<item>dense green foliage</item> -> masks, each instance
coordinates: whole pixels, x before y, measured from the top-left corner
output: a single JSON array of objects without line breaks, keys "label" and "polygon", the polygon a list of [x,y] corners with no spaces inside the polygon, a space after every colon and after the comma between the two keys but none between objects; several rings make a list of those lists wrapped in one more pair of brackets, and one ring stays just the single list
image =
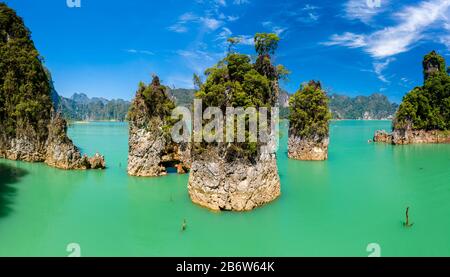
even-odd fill
[{"label": "dense green foliage", "polygon": [[169,96],[167,87],[161,85],[159,78],[153,75],[153,79],[150,85],[146,85],[141,82],[137,91],[136,96],[128,112],[128,120],[137,123],[137,122],[147,124],[155,118],[159,118],[164,124],[164,129],[168,135],[170,128],[174,122],[171,118],[172,111],[175,107],[175,103]]},{"label": "dense green foliage", "polygon": [[[255,47],[259,55],[257,62],[253,64],[249,56],[239,53],[231,52],[215,66],[206,70],[205,74],[207,78],[195,95],[195,97],[203,100],[203,109],[210,107],[219,107],[225,115],[227,107],[241,107],[245,108],[252,107],[258,108],[265,107],[270,111],[275,102],[274,100],[278,91],[277,83],[278,79],[278,74],[275,67],[271,63],[269,53],[274,55],[279,38],[274,34],[257,34],[255,37]],[[233,159],[237,157],[251,158],[257,153],[258,143],[250,142],[247,138],[246,142],[234,142],[228,149],[227,157]],[[197,149],[202,149],[206,143],[199,144],[201,145],[196,145]]]},{"label": "dense green foliage", "polygon": [[430,130],[450,130],[450,78],[446,71],[446,65],[443,57],[433,51],[424,57],[423,68],[425,81],[423,86],[415,88],[404,97],[394,120],[394,129],[404,129],[406,128]]},{"label": "dense green foliage", "polygon": [[48,77],[42,63],[41,58],[31,39],[29,30],[25,27],[21,18],[17,16],[13,10],[9,8],[4,4],[0,2],[0,130],[8,137],[15,136],[18,128],[24,128],[29,125],[36,131],[37,135],[43,138],[47,135],[47,125],[50,119],[52,104],[50,94],[50,85]]},{"label": "dense green foliage", "polygon": [[301,89],[292,96],[290,100],[290,113],[289,117],[290,121],[290,134],[303,138],[309,138],[314,139],[328,137],[329,129],[329,121],[331,117],[328,106],[328,99],[326,93],[323,91],[319,82],[310,81],[307,85],[302,85]]},{"label": "dense green foliage", "polygon": [[280,39],[276,34],[270,33],[257,33],[254,38],[255,45],[255,49],[259,56],[262,56],[273,55],[278,47],[278,42],[279,44]]}]

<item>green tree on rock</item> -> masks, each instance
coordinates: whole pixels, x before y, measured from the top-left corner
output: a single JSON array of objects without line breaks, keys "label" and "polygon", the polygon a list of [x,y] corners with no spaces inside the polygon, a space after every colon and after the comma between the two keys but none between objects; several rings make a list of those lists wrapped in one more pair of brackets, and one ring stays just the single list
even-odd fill
[{"label": "green tree on rock", "polygon": [[48,133],[47,126],[50,120],[52,107],[51,94],[51,84],[42,63],[42,59],[37,51],[31,38],[30,32],[25,26],[22,19],[11,9],[7,7],[5,3],[0,3],[0,135],[4,138],[10,138],[16,136],[18,131],[22,130],[29,135],[35,134],[40,139],[45,139]]},{"label": "green tree on rock", "polygon": [[[270,113],[271,107],[276,105],[276,96],[279,88],[277,82],[279,74],[276,67],[272,65],[269,54],[274,55],[279,39],[275,34],[257,34],[255,37],[255,48],[259,56],[258,60],[264,60],[264,64],[260,62],[252,63],[250,57],[247,55],[230,51],[227,56],[213,67],[205,70],[206,80],[195,94],[196,98],[202,99],[203,103],[203,109],[210,107],[220,107],[225,115],[227,107],[253,107],[257,109],[260,107],[267,107]],[[228,152],[232,158],[240,157],[249,158],[254,157],[257,152],[257,144],[247,141],[245,142],[235,142],[228,148]],[[202,149],[207,147],[207,143],[196,144],[196,149]],[[286,73],[283,66],[279,68],[283,70],[282,74]]]},{"label": "green tree on rock", "polygon": [[394,120],[394,129],[432,130],[450,130],[450,78],[446,70],[447,68],[445,59],[434,51],[432,51],[424,57],[423,63],[424,83],[423,87],[417,87],[404,96],[403,100],[399,107]]},{"label": "green tree on rock", "polygon": [[329,121],[331,118],[331,114],[328,107],[328,98],[324,90],[322,90],[320,82],[310,81],[309,83],[302,86],[300,90],[293,95],[290,100],[290,113],[289,117],[290,121],[290,134],[305,139],[312,139],[319,140],[328,137],[329,129]]},{"label": "green tree on rock", "polygon": [[159,122],[163,122],[165,124],[163,127],[166,134],[169,135],[171,126],[174,122],[171,118],[172,111],[175,107],[174,101],[168,96],[167,87],[161,85],[159,77],[154,74],[151,84],[147,85],[142,82],[139,83],[139,86],[135,97],[128,113],[128,119],[136,125],[145,127],[155,119],[159,119]]}]

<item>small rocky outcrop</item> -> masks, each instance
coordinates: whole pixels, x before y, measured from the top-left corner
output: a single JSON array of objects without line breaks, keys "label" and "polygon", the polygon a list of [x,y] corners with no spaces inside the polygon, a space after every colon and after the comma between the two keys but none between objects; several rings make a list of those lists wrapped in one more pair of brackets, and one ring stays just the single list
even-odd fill
[{"label": "small rocky outcrop", "polygon": [[48,127],[49,135],[46,144],[47,150],[46,152],[45,163],[51,166],[62,169],[105,169],[105,164],[104,157],[97,153],[91,158],[81,154],[78,148],[74,145],[72,141],[67,135],[67,123],[58,112],[53,117]]},{"label": "small rocky outcrop", "polygon": [[429,131],[424,130],[398,129],[389,134],[385,131],[377,131],[374,138],[374,142],[386,143],[391,144],[397,145],[418,144],[429,144],[450,143],[450,131],[433,130]]},{"label": "small rocky outcrop", "polygon": [[383,143],[391,143],[393,142],[393,138],[392,134],[387,132],[388,131],[382,130],[377,130],[374,136],[373,140],[374,142]]},{"label": "small rocky outcrop", "polygon": [[7,7],[5,3],[0,3],[0,127],[0,158],[33,162],[44,162],[51,166],[64,169],[79,169],[104,168],[105,163],[103,157],[98,155],[91,159],[85,156],[81,156],[80,152],[67,136],[67,125],[65,120],[61,118],[59,114],[53,112],[52,97],[53,88],[50,75],[43,66],[39,55],[30,36],[29,30],[25,27],[22,19],[11,9]]},{"label": "small rocky outcrop", "polygon": [[328,106],[328,99],[325,92],[322,90],[320,82],[311,81],[307,84],[303,85],[301,89],[293,95],[290,101],[290,121],[288,145],[288,157],[292,159],[311,161],[319,161],[328,159],[329,131],[329,121],[331,117]]},{"label": "small rocky outcrop", "polygon": [[171,140],[170,129],[172,123],[170,118],[171,112],[175,105],[167,93],[167,89],[161,85],[158,77],[154,76],[151,84],[147,86],[141,83],[136,96],[131,105],[129,113],[129,137],[128,174],[133,176],[152,177],[166,175],[168,166],[176,168],[178,173],[186,173],[190,167],[190,147],[188,143],[183,143],[177,144]]}]

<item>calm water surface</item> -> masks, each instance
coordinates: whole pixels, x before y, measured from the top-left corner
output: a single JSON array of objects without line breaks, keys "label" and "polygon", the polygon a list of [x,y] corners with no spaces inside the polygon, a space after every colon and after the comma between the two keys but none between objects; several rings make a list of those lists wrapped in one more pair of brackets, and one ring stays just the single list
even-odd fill
[{"label": "calm water surface", "polygon": [[[391,146],[367,143],[376,129],[390,129],[389,121],[340,121],[331,123],[331,142],[328,162],[307,162],[288,160],[286,152],[287,131],[284,127],[278,159],[283,194],[277,201],[248,213],[210,212],[191,203],[187,193],[187,175],[172,174],[159,178],[140,178],[127,176],[127,125],[123,123],[96,123],[71,125],[69,135],[85,153],[92,154],[98,151],[106,156],[108,169],[104,171],[66,171],[54,169],[45,165],[0,160],[0,256],[67,256],[66,246],[73,242],[80,244],[82,256],[360,256],[368,256],[366,248],[369,243],[379,243],[382,256],[450,256],[450,145]],[[410,206],[410,219],[415,225],[409,229],[402,228],[406,206]],[[186,232],[180,232],[184,218],[188,225]]]}]

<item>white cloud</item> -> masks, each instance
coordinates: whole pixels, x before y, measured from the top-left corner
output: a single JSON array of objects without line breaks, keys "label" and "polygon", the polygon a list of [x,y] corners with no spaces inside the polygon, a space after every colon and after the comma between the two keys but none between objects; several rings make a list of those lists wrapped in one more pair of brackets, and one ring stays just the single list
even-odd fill
[{"label": "white cloud", "polygon": [[177,23],[173,25],[168,27],[167,29],[174,32],[179,33],[184,33],[188,31],[188,28],[182,24],[178,23]]},{"label": "white cloud", "polygon": [[240,44],[244,45],[248,45],[250,46],[254,45],[254,36],[248,35],[243,35],[239,36],[240,40]]},{"label": "white cloud", "polygon": [[233,4],[237,5],[241,5],[250,3],[250,1],[248,0],[234,0],[233,3]]},{"label": "white cloud", "polygon": [[204,27],[209,30],[213,31],[217,29],[222,26],[224,22],[220,19],[226,19],[230,21],[239,19],[235,17],[227,17],[221,13],[218,19],[212,17],[204,17],[198,16],[191,12],[187,12],[178,17],[178,22],[167,28],[171,31],[178,33],[184,33],[188,31],[187,23],[200,23]]},{"label": "white cloud", "polygon": [[319,7],[308,4],[306,4],[302,9],[302,10],[309,11],[319,9]]},{"label": "white cloud", "polygon": [[382,62],[374,62],[373,67],[374,65],[374,73],[377,75],[378,79],[385,83],[389,83],[390,82],[383,73],[384,70],[387,69],[387,68],[391,62],[395,61],[395,58],[389,58]]},{"label": "white cloud", "polygon": [[288,29],[287,28],[283,28],[278,26],[276,26],[272,28],[272,32],[273,32],[279,36],[284,32]]},{"label": "white cloud", "polygon": [[126,49],[125,52],[133,54],[141,54],[150,55],[154,55],[154,53],[150,51],[146,50],[129,49]]},{"label": "white cloud", "polygon": [[225,41],[233,34],[231,30],[230,29],[226,27],[222,27],[222,30],[221,31],[217,36],[216,40],[220,40]]},{"label": "white cloud", "polygon": [[201,23],[202,21],[203,26],[207,28],[207,29],[214,30],[218,29],[223,23],[223,22],[214,18],[213,18],[204,17],[200,18]]},{"label": "white cloud", "polygon": [[[359,20],[367,24],[370,23],[375,16],[385,11],[389,5],[389,0],[379,0],[379,4],[378,6],[376,0],[350,0],[344,4],[345,17],[352,20]],[[373,1],[373,5],[371,4]]]},{"label": "white cloud", "polygon": [[426,31],[432,28],[437,23],[444,24],[450,5],[450,0],[428,0],[414,6],[407,6],[401,11],[393,15],[397,21],[397,25],[384,28],[367,35],[350,33],[348,32],[341,35],[334,34],[327,43],[323,43],[326,45],[341,45],[349,47],[363,47],[365,51],[375,58],[384,58],[408,51],[411,48],[420,40],[426,38]]},{"label": "white cloud", "polygon": [[319,15],[318,15],[314,13],[308,13],[308,15],[311,21],[317,21],[319,19]]},{"label": "white cloud", "polygon": [[353,48],[363,47],[367,45],[365,39],[367,38],[363,35],[360,35],[348,32],[346,32],[340,35],[335,34],[331,36],[329,41],[322,43],[323,44],[329,46],[340,45],[348,47]]},{"label": "white cloud", "polygon": [[226,0],[215,0],[216,3],[221,6],[226,6]]},{"label": "white cloud", "polygon": [[236,21],[240,18],[237,16],[227,16],[226,19],[227,21],[232,22]]},{"label": "white cloud", "polygon": [[187,22],[197,20],[199,17],[193,13],[192,12],[189,12],[185,13],[179,17],[179,21],[183,22]]},{"label": "white cloud", "polygon": [[272,32],[278,35],[279,36],[286,31],[287,31],[288,28],[279,26],[274,24],[272,21],[266,21],[261,23],[263,27],[268,29]]}]

